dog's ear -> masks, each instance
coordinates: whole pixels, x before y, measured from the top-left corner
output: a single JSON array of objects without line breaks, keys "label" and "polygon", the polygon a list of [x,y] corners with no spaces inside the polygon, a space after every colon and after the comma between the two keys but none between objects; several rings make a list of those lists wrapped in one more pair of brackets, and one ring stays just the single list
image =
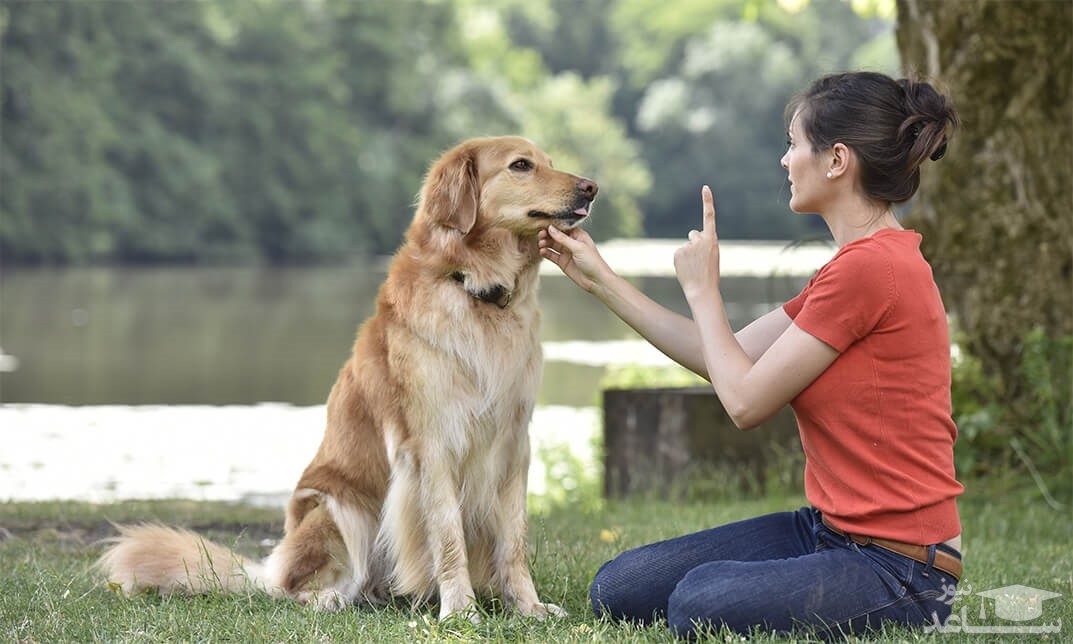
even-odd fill
[{"label": "dog's ear", "polygon": [[426,179],[421,199],[421,206],[430,221],[459,231],[466,235],[473,227],[476,221],[479,198],[479,193],[476,158],[473,150],[467,147],[461,147],[448,152],[430,170]]}]

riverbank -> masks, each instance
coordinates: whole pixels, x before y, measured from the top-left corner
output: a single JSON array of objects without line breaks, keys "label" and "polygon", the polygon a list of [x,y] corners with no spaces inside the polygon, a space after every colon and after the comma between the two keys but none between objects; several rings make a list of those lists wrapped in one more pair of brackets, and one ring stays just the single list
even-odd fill
[{"label": "riverbank", "polygon": [[[0,501],[78,500],[99,503],[138,499],[176,498],[243,502],[257,505],[282,506],[320,443],[325,421],[325,406],[297,406],[269,403],[246,406],[179,405],[175,406],[77,406],[10,404],[0,406]],[[543,451],[565,447],[576,457],[595,466],[592,439],[599,426],[596,408],[538,407],[529,429],[534,459],[530,469],[530,492],[543,493],[546,469],[540,458]]]}]

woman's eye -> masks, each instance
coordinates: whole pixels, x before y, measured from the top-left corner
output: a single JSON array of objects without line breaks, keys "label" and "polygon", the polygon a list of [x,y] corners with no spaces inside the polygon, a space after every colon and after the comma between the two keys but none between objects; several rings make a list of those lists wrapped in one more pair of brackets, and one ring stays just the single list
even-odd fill
[{"label": "woman's eye", "polygon": [[529,161],[525,159],[520,159],[513,162],[510,166],[511,169],[519,171],[527,171],[533,169],[533,164]]},{"label": "woman's eye", "polygon": [[792,147],[793,145],[793,143],[791,139],[787,138],[786,141],[787,148],[788,147]]}]

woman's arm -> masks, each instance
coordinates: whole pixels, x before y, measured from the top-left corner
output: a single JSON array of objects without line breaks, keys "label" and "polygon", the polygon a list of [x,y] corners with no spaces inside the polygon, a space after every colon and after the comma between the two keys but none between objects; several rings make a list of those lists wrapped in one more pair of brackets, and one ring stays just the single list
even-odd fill
[{"label": "woman's arm", "polygon": [[[703,207],[703,230],[689,232],[689,241],[675,253],[675,268],[700,336],[704,362],[710,380],[725,409],[738,427],[751,428],[767,419],[788,403],[826,369],[839,356],[836,350],[789,322],[768,348],[756,358],[754,347],[745,348],[731,332],[719,287],[719,251],[716,233],[714,203],[710,191],[706,185],[702,191]],[[774,312],[760,319],[754,335],[761,346],[789,316],[783,320]]]},{"label": "woman's arm", "polygon": [[[615,314],[663,353],[679,364],[704,378],[709,379],[707,368],[704,362],[700,336],[693,320],[672,311],[650,299],[611,269],[601,257],[590,236],[582,230],[576,228],[566,233],[552,227],[546,232],[541,232],[539,242],[542,255],[557,265],[569,277],[585,290],[598,298]],[[736,334],[737,339],[751,359],[757,360],[790,325],[791,319],[779,306],[750,324]]]},{"label": "woman's arm", "polygon": [[564,233],[553,227],[540,233],[539,242],[541,255],[556,264],[565,274],[582,288],[597,297],[615,314],[663,353],[679,364],[705,378],[707,374],[700,349],[700,337],[692,320],[668,309],[649,298],[612,270],[601,257],[591,237],[583,230],[576,228]]},{"label": "woman's arm", "polygon": [[779,306],[751,323],[733,335],[751,361],[756,362],[791,325],[792,321],[780,305]]},{"label": "woman's arm", "polygon": [[704,300],[689,300],[702,338],[703,354],[710,381],[732,421],[741,429],[753,428],[772,416],[791,401],[820,375],[840,355],[835,349],[791,323],[766,351],[757,359],[752,359],[730,331],[723,308],[721,297]]}]

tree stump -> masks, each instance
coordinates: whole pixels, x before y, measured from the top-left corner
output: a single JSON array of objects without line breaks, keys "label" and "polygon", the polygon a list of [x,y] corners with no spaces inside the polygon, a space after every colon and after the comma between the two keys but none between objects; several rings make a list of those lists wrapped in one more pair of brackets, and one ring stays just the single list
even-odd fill
[{"label": "tree stump", "polygon": [[751,430],[739,430],[732,422],[712,389],[704,386],[681,388],[609,389],[603,392],[605,461],[604,493],[607,498],[620,498],[640,494],[654,495],[665,498],[687,483],[690,476],[715,467],[727,467],[751,473],[762,481],[763,470],[780,447],[800,449],[795,415],[788,407],[761,425]]}]

